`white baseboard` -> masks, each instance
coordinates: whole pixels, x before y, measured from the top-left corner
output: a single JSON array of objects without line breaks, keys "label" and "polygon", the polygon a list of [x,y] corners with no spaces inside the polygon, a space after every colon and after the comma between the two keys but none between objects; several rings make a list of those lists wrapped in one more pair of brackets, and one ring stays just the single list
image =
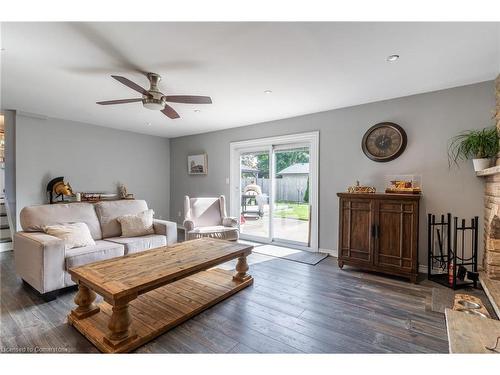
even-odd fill
[{"label": "white baseboard", "polygon": [[[333,249],[319,248],[319,252],[324,253],[326,253],[334,257],[338,257],[338,251],[337,249]],[[428,270],[428,269],[427,265],[423,265],[421,263],[418,267],[418,272],[421,273],[427,274]],[[482,271],[484,269],[483,268],[480,264],[478,267],[478,271]]]},{"label": "white baseboard", "polygon": [[0,254],[1,252],[12,251],[13,249],[13,242],[8,242],[6,243],[0,243]]},{"label": "white baseboard", "polygon": [[[333,249],[319,248],[319,252],[329,254],[329,255],[334,257],[338,257],[338,251],[337,249]],[[425,265],[419,265],[419,272],[422,273],[427,273],[427,266]]]},{"label": "white baseboard", "polygon": [[421,273],[427,273],[428,271],[428,267],[425,265],[419,265],[418,268],[418,272]]},{"label": "white baseboard", "polygon": [[16,231],[16,227],[15,229],[14,226],[13,219],[11,215],[11,211],[6,195],[4,198],[4,203],[6,211],[7,217],[11,235],[12,240],[13,239],[13,235]]},{"label": "white baseboard", "polygon": [[329,254],[329,255],[334,257],[338,257],[338,250],[330,249],[319,248],[319,252]]}]

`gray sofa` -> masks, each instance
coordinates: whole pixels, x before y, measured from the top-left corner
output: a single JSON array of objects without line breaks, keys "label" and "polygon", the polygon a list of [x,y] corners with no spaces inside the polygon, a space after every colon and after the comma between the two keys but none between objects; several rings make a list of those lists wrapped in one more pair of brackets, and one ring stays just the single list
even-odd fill
[{"label": "gray sofa", "polygon": [[[78,203],[43,205],[26,207],[21,210],[20,217],[20,223],[23,231],[16,233],[14,237],[14,251],[16,272],[23,280],[37,291],[47,300],[57,297],[57,290],[74,285],[67,270],[71,268],[102,260],[134,253],[157,247],[173,244],[177,242],[177,223],[154,219],[154,234],[143,236],[126,238],[121,236],[121,227],[116,218],[128,214],[136,214],[148,209],[146,201],[141,200],[123,200],[94,203]],[[43,228],[47,225],[62,224],[71,222],[82,222],[87,224],[96,245],[65,250],[64,241],[44,233]]]}]

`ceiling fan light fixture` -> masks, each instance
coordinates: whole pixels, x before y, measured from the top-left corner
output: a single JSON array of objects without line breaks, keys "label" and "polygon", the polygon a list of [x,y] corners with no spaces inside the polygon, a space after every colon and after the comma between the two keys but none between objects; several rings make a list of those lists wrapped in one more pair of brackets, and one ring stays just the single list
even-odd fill
[{"label": "ceiling fan light fixture", "polygon": [[164,100],[160,99],[149,98],[145,98],[144,100],[143,98],[143,104],[144,108],[151,110],[162,110],[165,108],[165,104]]},{"label": "ceiling fan light fixture", "polygon": [[150,89],[147,90],[141,86],[125,77],[116,75],[110,75],[114,79],[133,90],[143,95],[142,98],[122,99],[95,102],[99,105],[106,105],[123,104],[137,102],[142,102],[144,108],[156,111],[160,111],[165,115],[171,119],[175,119],[180,118],[179,114],[166,102],[190,104],[211,104],[212,100],[209,96],[189,95],[169,95],[165,96],[158,87],[161,78],[158,74],[152,73],[148,73],[147,76],[150,83]]}]

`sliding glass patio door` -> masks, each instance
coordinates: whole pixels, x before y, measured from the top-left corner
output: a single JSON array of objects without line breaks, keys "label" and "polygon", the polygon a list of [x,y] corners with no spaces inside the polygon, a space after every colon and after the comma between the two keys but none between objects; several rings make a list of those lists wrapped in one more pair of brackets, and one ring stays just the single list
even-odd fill
[{"label": "sliding glass patio door", "polygon": [[273,157],[274,165],[272,182],[274,185],[272,200],[273,204],[272,237],[273,241],[310,247],[310,217],[311,207],[309,201],[309,187],[310,175],[309,177],[310,154],[308,145],[292,145],[273,146]]},{"label": "sliding glass patio door", "polygon": [[317,142],[307,141],[283,143],[284,139],[269,139],[269,143],[261,139],[257,145],[248,147],[247,141],[232,145],[232,166],[231,183],[233,187],[231,194],[231,213],[240,219],[241,238],[264,243],[274,243],[317,252]]},{"label": "sliding glass patio door", "polygon": [[265,150],[257,149],[252,151],[246,150],[241,151],[239,156],[240,162],[240,179],[239,183],[240,189],[240,210],[239,214],[240,222],[240,230],[242,237],[257,241],[267,242],[271,241],[270,214],[270,207],[271,187],[269,176],[269,172],[271,156],[270,150],[267,146]]}]

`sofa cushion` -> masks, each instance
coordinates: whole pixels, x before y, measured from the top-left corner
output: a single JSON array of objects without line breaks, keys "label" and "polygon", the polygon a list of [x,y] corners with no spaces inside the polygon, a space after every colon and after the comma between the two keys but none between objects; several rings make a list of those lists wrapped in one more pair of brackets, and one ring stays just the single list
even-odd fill
[{"label": "sofa cushion", "polygon": [[64,241],[66,250],[77,247],[81,247],[92,246],[96,244],[92,237],[89,230],[87,225],[84,223],[67,223],[69,224],[51,225],[44,227],[44,231],[48,234],[58,238]]},{"label": "sofa cushion", "polygon": [[148,209],[147,204],[144,200],[116,200],[118,201],[100,202],[94,204],[98,219],[101,225],[102,234],[103,238],[116,237],[122,235],[120,223],[116,220],[118,217],[130,214],[134,215],[139,213]]},{"label": "sofa cushion", "polygon": [[155,248],[167,245],[167,240],[165,235],[154,234],[150,235],[135,237],[119,237],[107,238],[106,241],[111,241],[125,246],[125,255],[140,252],[146,250]]},{"label": "sofa cushion", "polygon": [[124,246],[118,243],[101,240],[98,240],[94,246],[89,246],[70,249],[66,250],[65,257],[66,269],[85,265],[94,262],[125,255]]},{"label": "sofa cushion", "polygon": [[153,218],[154,212],[151,208],[147,210],[134,215],[126,215],[118,217],[117,220],[121,226],[122,237],[134,237],[148,235],[155,233],[153,225]]},{"label": "sofa cushion", "polygon": [[29,232],[43,232],[45,226],[79,222],[86,223],[94,240],[102,239],[101,227],[93,205],[89,203],[69,203],[67,204],[56,204],[40,205],[24,207],[20,213],[20,223],[23,230]]}]

